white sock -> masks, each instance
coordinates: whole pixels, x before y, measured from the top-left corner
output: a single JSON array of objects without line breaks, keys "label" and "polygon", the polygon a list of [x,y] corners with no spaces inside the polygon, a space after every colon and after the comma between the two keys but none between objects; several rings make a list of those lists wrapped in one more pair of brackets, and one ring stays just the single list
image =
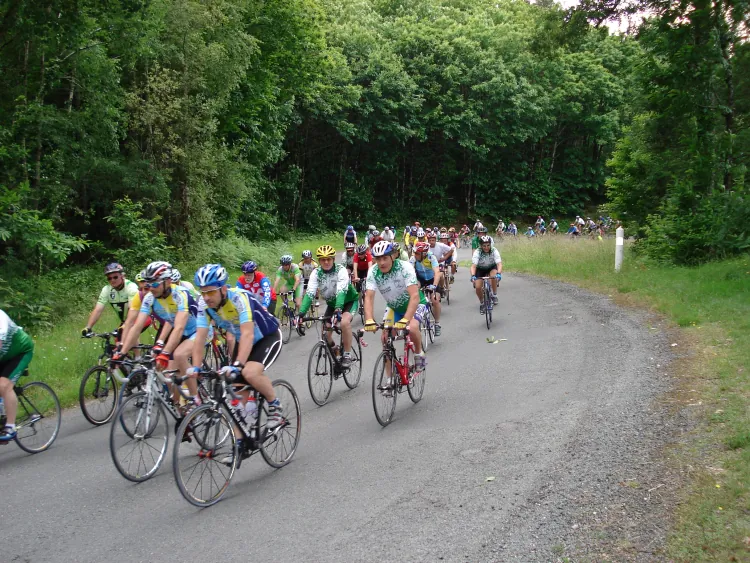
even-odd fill
[{"label": "white sock", "polygon": [[5,426],[5,428],[11,432],[14,432],[16,428],[15,424],[10,424],[6,423]]}]

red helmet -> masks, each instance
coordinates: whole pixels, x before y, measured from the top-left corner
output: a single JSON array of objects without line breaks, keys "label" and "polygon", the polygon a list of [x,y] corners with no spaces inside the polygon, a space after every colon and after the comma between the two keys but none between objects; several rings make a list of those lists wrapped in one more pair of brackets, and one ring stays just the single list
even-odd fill
[{"label": "red helmet", "polygon": [[414,247],[414,251],[420,253],[425,253],[429,251],[430,250],[430,246],[428,242],[420,241],[422,242],[417,242]]}]

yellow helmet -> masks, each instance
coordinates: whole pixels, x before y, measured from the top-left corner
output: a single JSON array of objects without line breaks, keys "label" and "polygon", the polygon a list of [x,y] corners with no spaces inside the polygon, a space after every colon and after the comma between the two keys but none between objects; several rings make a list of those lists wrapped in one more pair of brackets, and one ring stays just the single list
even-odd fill
[{"label": "yellow helmet", "polygon": [[316,256],[319,258],[335,258],[336,251],[332,246],[328,245],[321,245],[316,251]]}]

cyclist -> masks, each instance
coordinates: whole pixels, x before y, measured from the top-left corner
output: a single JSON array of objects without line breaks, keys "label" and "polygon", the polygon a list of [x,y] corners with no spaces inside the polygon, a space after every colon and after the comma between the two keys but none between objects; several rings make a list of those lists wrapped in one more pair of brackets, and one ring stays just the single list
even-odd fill
[{"label": "cyclist", "polygon": [[439,269],[438,261],[435,255],[431,252],[429,243],[423,242],[417,242],[414,248],[414,254],[410,260],[410,263],[414,269],[421,289],[427,289],[432,291],[432,306],[435,319],[435,336],[440,336],[441,331],[440,322],[441,307],[440,298],[442,294],[438,286],[442,274]]},{"label": "cyclist", "polygon": [[498,224],[496,228],[496,236],[501,237],[502,237],[505,230],[506,226],[503,220],[499,218]]},{"label": "cyclist", "polygon": [[512,221],[511,221],[508,226],[508,233],[515,237],[516,235],[517,237],[517,232],[518,232],[516,224]]},{"label": "cyclist", "polygon": [[480,219],[477,219],[472,229],[475,234],[479,234],[484,227]]},{"label": "cyclist", "polygon": [[[172,282],[172,266],[166,261],[157,261],[149,264],[143,272],[143,277],[150,292],[143,298],[139,314],[122,345],[121,351],[113,354],[112,360],[117,361],[126,355],[135,344],[142,329],[151,314],[155,313],[166,321],[161,333],[152,350],[152,354],[157,354],[156,363],[160,369],[178,369],[183,376],[189,366],[189,360],[193,347],[191,341],[196,340],[196,325],[197,301],[187,289]],[[197,383],[192,379],[187,382],[191,397],[197,401]],[[175,388],[174,395],[175,402],[179,401],[179,391]],[[201,352],[206,343],[204,338],[200,343]]]},{"label": "cyclist", "polygon": [[277,319],[265,309],[254,295],[245,289],[227,287],[228,273],[220,264],[208,264],[197,270],[194,279],[195,285],[199,287],[201,296],[197,302],[196,336],[192,348],[192,367],[187,370],[190,383],[200,370],[203,356],[203,343],[209,336],[211,320],[219,327],[232,334],[238,343],[233,350],[230,364],[221,368],[223,374],[235,377],[239,375],[268,400],[268,428],[275,428],[283,422],[283,407],[276,396],[270,379],[264,374],[264,370],[271,366],[278,356],[282,346],[282,338]]},{"label": "cyclist", "polygon": [[411,233],[411,226],[407,225],[404,230],[403,233],[403,239],[405,247],[409,247],[409,240]]},{"label": "cyclist", "polygon": [[[122,326],[122,341],[126,340],[129,332],[138,316],[142,303],[142,299],[148,292],[144,278],[144,273],[142,271],[135,275],[135,280],[138,285],[138,291],[130,302],[130,306],[125,321]],[[152,312],[150,316],[146,321],[141,332],[143,332],[150,326],[154,326],[157,331],[155,340],[159,340],[161,328],[164,324],[164,320]]]},{"label": "cyclist", "polygon": [[498,250],[492,245],[492,241],[490,237],[485,235],[480,239],[480,248],[475,250],[472,257],[471,274],[471,280],[474,285],[476,294],[480,303],[480,314],[485,314],[482,292],[482,280],[477,278],[491,277],[492,293],[492,299],[493,303],[497,303],[497,281],[501,279],[502,267],[501,257]]},{"label": "cyclist", "polygon": [[297,264],[293,264],[293,257],[287,254],[280,257],[280,266],[277,271],[275,280],[273,290],[281,293],[289,291],[293,292],[296,305],[298,310],[301,303],[302,291],[302,277],[300,268]]},{"label": "cyclist", "polygon": [[369,225],[368,230],[365,236],[365,243],[371,246],[370,239],[374,236],[379,236],[380,234],[376,227],[373,225]]},{"label": "cyclist", "polygon": [[450,269],[450,284],[454,283],[454,276],[457,270],[457,259],[456,261],[457,250],[455,244],[451,241],[449,233],[440,233],[440,241],[442,244],[450,249],[450,254],[446,254],[444,257],[444,261],[446,270]]},{"label": "cyclist", "polygon": [[344,244],[349,243],[357,244],[357,234],[352,225],[348,225],[346,230],[344,234]]},{"label": "cyclist", "polygon": [[353,259],[353,263],[354,267],[352,272],[354,277],[353,281],[359,292],[358,284],[364,280],[373,262],[370,250],[364,243],[357,248],[357,252]]},{"label": "cyclist", "polygon": [[[415,348],[415,363],[418,370],[423,370],[426,365],[426,358],[422,348],[420,323],[427,311],[426,306],[427,302],[419,287],[414,267],[410,263],[392,258],[392,244],[382,241],[373,247],[373,254],[376,264],[369,272],[366,280],[365,307],[365,330],[372,333],[377,329],[377,325],[373,319],[375,291],[379,291],[386,301],[387,307],[383,322],[397,330],[408,329]],[[384,330],[382,338],[384,344],[387,336]]]},{"label": "cyclist", "polygon": [[532,226],[529,225],[525,234],[529,238],[537,236]]},{"label": "cyclist", "polygon": [[392,254],[393,258],[402,260],[407,261],[409,260],[408,254],[401,247],[400,243],[393,243],[392,246],[393,249]]},{"label": "cyclist", "polygon": [[303,279],[303,292],[308,287],[309,279],[311,274],[318,266],[317,262],[314,261],[312,257],[312,252],[309,250],[304,250],[302,253],[302,259],[298,265],[302,273]]},{"label": "cyclist", "polygon": [[[300,316],[304,316],[308,311],[318,292],[327,304],[327,308],[323,316],[334,316],[339,324],[341,329],[344,351],[341,362],[342,367],[350,367],[352,359],[351,353],[352,337],[351,322],[358,309],[358,302],[359,294],[350,281],[346,268],[335,264],[335,249],[329,245],[323,245],[317,249],[316,254],[320,265],[313,273],[300,309]],[[331,331],[327,329],[327,336],[329,343],[333,346]]]},{"label": "cyclist", "polygon": [[368,240],[368,244],[369,248],[371,248],[378,242],[382,241],[383,239],[379,231],[375,230],[376,231],[373,231]]},{"label": "cyclist", "polygon": [[546,230],[546,225],[545,221],[541,215],[537,217],[534,227],[534,230],[539,234],[544,234]]},{"label": "cyclist", "polygon": [[33,356],[34,344],[30,336],[20,327],[15,324],[1,308],[0,310],[0,396],[4,401],[6,421],[4,427],[0,429],[0,444],[5,444],[15,438],[17,434],[15,423],[17,412],[17,397],[14,391],[14,386],[29,364]]},{"label": "cyclist", "polygon": [[350,272],[348,273],[353,273],[354,265],[354,259],[356,247],[355,243],[345,243],[345,250],[341,256],[341,264]]},{"label": "cyclist", "polygon": [[387,226],[383,230],[382,234],[383,240],[385,240],[392,243],[395,239],[395,232],[391,227]]},{"label": "cyclist", "polygon": [[110,263],[105,266],[105,275],[109,284],[103,287],[101,291],[97,302],[90,314],[85,328],[81,332],[82,336],[88,337],[104,310],[106,304],[110,304],[113,308],[118,316],[120,323],[124,322],[127,309],[131,300],[138,292],[138,288],[137,284],[125,278],[124,273],[124,268],[118,263]]},{"label": "cyclist", "polygon": [[199,297],[199,293],[191,282],[181,279],[181,273],[176,268],[172,268],[172,280],[173,284],[182,286],[186,288],[195,298]]},{"label": "cyclist", "polygon": [[456,249],[459,248],[460,244],[459,240],[459,236],[454,227],[451,227],[448,229],[449,239],[453,245]]},{"label": "cyclist", "polygon": [[[480,240],[482,236],[488,236],[488,229],[481,224],[477,233],[472,240],[471,245],[472,249],[475,250],[480,247]],[[490,237],[489,237],[493,245],[494,247],[494,240]]]},{"label": "cyclist", "polygon": [[277,301],[277,296],[267,276],[263,273],[257,270],[257,264],[251,260],[243,263],[242,268],[243,275],[239,277],[235,287],[246,290],[255,295],[262,305],[273,315],[275,312]]},{"label": "cyclist", "polygon": [[558,231],[559,227],[557,222],[555,218],[551,218],[550,221],[549,230],[552,234],[556,234]]}]

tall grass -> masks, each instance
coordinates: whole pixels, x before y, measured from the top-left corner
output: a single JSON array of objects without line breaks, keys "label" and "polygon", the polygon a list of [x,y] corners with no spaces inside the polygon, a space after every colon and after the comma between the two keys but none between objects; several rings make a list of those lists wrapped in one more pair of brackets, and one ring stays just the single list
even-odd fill
[{"label": "tall grass", "polygon": [[[614,273],[614,239],[595,240],[573,240],[559,236],[544,239],[504,241],[499,243],[505,269],[551,277],[609,294],[621,302],[650,307],[668,317],[685,332],[686,340],[697,343],[698,350],[688,369],[692,373],[681,373],[690,386],[699,391],[704,405],[703,424],[679,453],[695,468],[684,502],[677,510],[676,524],[669,541],[669,555],[677,561],[750,561],[750,378],[750,255],[691,268],[661,265],[636,257],[627,246],[622,272]],[[717,468],[714,472],[699,469],[707,466]],[[710,456],[696,459],[695,455]]]}]

